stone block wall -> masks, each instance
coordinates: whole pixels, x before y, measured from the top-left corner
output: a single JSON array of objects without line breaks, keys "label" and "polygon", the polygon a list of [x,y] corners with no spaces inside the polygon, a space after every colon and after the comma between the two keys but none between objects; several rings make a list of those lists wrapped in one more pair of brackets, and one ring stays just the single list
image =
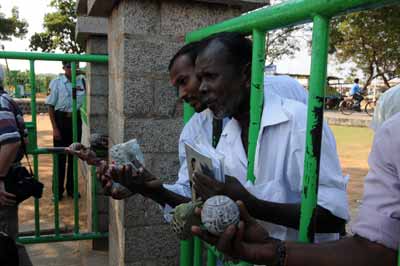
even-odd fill
[{"label": "stone block wall", "polygon": [[[87,109],[88,125],[83,124],[83,130],[82,143],[88,145],[90,135],[94,133],[104,134],[108,134],[108,64],[88,63],[86,72],[87,94]],[[99,182],[95,193],[97,201],[98,217],[98,227],[101,232],[107,232],[109,221],[109,198],[103,195]],[[80,164],[81,175],[86,178],[86,201],[87,211],[87,225],[89,230],[92,231],[92,204],[93,198],[92,196],[93,182],[90,169],[84,162]],[[90,54],[108,54],[107,43],[107,37],[103,36],[89,36],[86,41],[86,52]],[[94,249],[99,249],[103,250],[108,248],[108,239],[101,239],[99,240],[93,240],[92,245]]]},{"label": "stone block wall", "polygon": [[[171,179],[176,178],[179,166],[178,153],[178,138],[183,127],[182,114],[182,105],[177,102],[176,90],[169,85],[168,64],[173,55],[183,44],[184,36],[187,32],[239,15],[243,10],[238,7],[231,7],[226,5],[184,1],[126,0],[115,5],[108,18],[109,86],[109,106],[108,115],[110,139],[113,145],[136,137],[144,153],[146,167],[156,175]],[[177,265],[179,258],[179,242],[172,232],[170,226],[164,222],[160,207],[148,199],[137,195],[125,201],[110,201],[110,258],[109,265],[117,266],[128,265]]]}]

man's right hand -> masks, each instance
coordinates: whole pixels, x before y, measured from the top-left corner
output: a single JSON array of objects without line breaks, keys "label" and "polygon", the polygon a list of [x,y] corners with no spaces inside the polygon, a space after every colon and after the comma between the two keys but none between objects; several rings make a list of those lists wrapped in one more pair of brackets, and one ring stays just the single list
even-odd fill
[{"label": "man's right hand", "polygon": [[6,193],[4,181],[0,181],[0,206],[12,206],[16,205],[15,195],[7,192]]},{"label": "man's right hand", "polygon": [[111,189],[113,181],[119,183],[130,190],[133,193],[139,193],[145,196],[147,196],[157,190],[162,185],[162,181],[158,178],[153,175],[141,165],[138,161],[134,161],[135,169],[130,165],[118,166],[114,164],[108,165],[103,161],[97,168],[97,174],[100,181],[106,193],[110,194],[114,199],[121,199],[121,195],[113,194]]},{"label": "man's right hand", "polygon": [[61,135],[60,130],[56,127],[54,127],[53,130],[53,136],[54,140],[61,140]]}]

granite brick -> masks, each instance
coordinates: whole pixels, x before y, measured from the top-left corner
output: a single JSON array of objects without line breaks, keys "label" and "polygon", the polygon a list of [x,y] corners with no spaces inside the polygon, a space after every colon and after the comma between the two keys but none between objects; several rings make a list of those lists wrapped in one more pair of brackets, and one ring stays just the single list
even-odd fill
[{"label": "granite brick", "polygon": [[182,119],[175,118],[173,119],[144,119],[130,118],[125,120],[126,139],[136,138],[140,145],[143,152],[148,153],[156,153],[160,152],[162,153],[177,152],[178,148],[178,140],[183,124]]},{"label": "granite brick", "polygon": [[178,255],[179,246],[179,242],[170,225],[160,225],[156,226],[136,227],[126,231],[125,248],[126,262],[131,262],[151,260],[157,258],[173,257]]}]

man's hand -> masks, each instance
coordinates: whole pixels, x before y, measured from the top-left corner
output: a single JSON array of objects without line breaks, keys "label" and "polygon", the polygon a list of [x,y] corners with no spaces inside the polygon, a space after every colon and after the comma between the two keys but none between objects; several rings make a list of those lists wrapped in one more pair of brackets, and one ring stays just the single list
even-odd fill
[{"label": "man's hand", "polygon": [[141,194],[145,196],[148,196],[153,193],[157,191],[162,185],[162,181],[146,169],[138,160],[134,159],[132,162],[136,169],[135,169],[130,165],[125,166],[126,170],[131,174],[123,175],[120,181],[121,184],[131,190]]},{"label": "man's hand", "polygon": [[124,198],[124,195],[120,195],[117,191],[112,191],[113,182],[117,182],[128,189],[133,193],[139,193],[146,196],[156,191],[162,186],[162,181],[153,175],[146,169],[136,160],[132,162],[136,168],[135,170],[131,165],[126,165],[118,166],[114,164],[108,165],[103,161],[97,168],[97,174],[106,193],[111,196],[115,199],[119,199]]},{"label": "man's hand", "polygon": [[56,140],[61,140],[61,135],[60,130],[56,127],[54,127],[53,130],[53,138]]},{"label": "man's hand", "polygon": [[[247,210],[242,202],[238,201],[237,203],[239,207],[241,220],[238,226],[233,225],[229,226],[221,236],[217,237],[203,230],[197,226],[192,226],[192,233],[198,236],[205,241],[216,246],[217,249],[235,260],[243,260],[255,263],[260,262],[261,257],[260,252],[264,248],[263,246],[269,241],[268,232],[249,215]],[[196,211],[198,215],[202,211],[198,209]]]},{"label": "man's hand", "polygon": [[75,155],[82,160],[86,162],[90,165],[95,165],[95,166],[100,164],[101,159],[96,156],[96,153],[89,148],[85,147],[83,144],[79,143],[74,143],[65,149],[66,153],[71,155]]},{"label": "man's hand", "polygon": [[15,195],[7,192],[6,193],[4,181],[0,181],[0,206],[13,206],[16,204]]},{"label": "man's hand", "polygon": [[195,172],[193,179],[193,186],[198,196],[199,196],[204,200],[216,195],[225,195],[236,201],[239,200],[243,201],[246,203],[252,196],[235,177],[225,176],[225,183],[221,183],[210,177],[204,174],[199,172]]}]

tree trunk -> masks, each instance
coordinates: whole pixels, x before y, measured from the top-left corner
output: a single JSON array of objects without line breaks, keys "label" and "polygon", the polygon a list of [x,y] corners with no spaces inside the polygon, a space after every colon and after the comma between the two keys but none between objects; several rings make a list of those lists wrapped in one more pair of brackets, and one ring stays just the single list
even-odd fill
[{"label": "tree trunk", "polygon": [[383,72],[380,76],[381,76],[384,82],[388,89],[390,88],[389,80],[387,78]]}]

